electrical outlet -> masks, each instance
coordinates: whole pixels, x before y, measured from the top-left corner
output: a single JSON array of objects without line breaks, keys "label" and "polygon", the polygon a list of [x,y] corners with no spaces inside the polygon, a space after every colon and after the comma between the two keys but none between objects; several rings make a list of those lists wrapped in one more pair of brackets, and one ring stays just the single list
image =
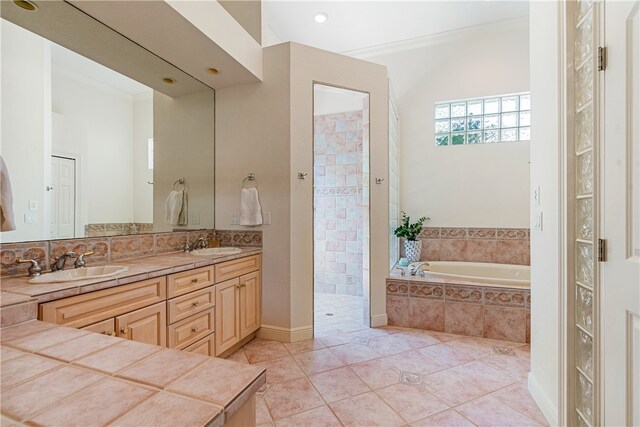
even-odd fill
[{"label": "electrical outlet", "polygon": [[25,213],[24,216],[24,222],[27,224],[36,224],[38,221],[38,214],[36,213]]},{"label": "electrical outlet", "polygon": [[37,211],[38,209],[38,201],[36,200],[30,200],[29,203],[29,210],[32,211]]},{"label": "electrical outlet", "polygon": [[232,225],[236,225],[240,224],[240,214],[238,213],[232,213],[231,218],[231,223]]},{"label": "electrical outlet", "polygon": [[263,215],[263,224],[268,225],[272,224],[271,223],[271,212],[265,212]]},{"label": "electrical outlet", "polygon": [[533,229],[537,231],[542,231],[543,229],[543,213],[541,212],[537,212],[534,214]]},{"label": "electrical outlet", "polygon": [[200,218],[199,213],[195,212],[189,214],[190,218],[189,222],[192,224],[196,225],[200,224]]}]

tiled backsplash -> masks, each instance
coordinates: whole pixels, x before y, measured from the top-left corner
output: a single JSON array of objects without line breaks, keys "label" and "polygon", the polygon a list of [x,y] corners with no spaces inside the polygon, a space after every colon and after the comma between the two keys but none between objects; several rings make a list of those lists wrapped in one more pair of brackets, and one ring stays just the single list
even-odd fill
[{"label": "tiled backsplash", "polygon": [[[460,228],[438,227],[424,227],[419,237],[422,241],[421,261],[459,261],[509,264],[530,265],[530,229],[518,228]],[[403,256],[404,249],[401,243],[401,256]]]},{"label": "tiled backsplash", "polygon": [[198,230],[188,231],[142,234],[107,237],[95,237],[72,239],[10,243],[3,243],[0,248],[1,275],[6,276],[27,274],[28,264],[16,264],[16,260],[23,258],[37,260],[44,270],[48,270],[51,263],[62,254],[71,251],[78,253],[95,252],[87,260],[88,264],[98,264],[125,259],[181,251],[187,241],[192,242],[201,237],[218,239],[222,246],[262,246],[262,231]]},{"label": "tiled backsplash", "polygon": [[143,233],[153,233],[153,223],[101,223],[99,224],[89,224],[85,225],[85,236],[90,237],[101,237],[108,236],[125,235]]}]

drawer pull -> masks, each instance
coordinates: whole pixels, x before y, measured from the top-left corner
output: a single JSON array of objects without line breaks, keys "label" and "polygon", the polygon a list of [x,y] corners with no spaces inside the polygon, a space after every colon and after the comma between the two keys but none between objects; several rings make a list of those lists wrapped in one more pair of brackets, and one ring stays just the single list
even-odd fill
[{"label": "drawer pull", "polygon": [[243,288],[246,287],[246,283],[242,283],[240,286]]},{"label": "drawer pull", "polygon": [[107,332],[109,331],[104,331],[100,333],[106,335],[110,336],[115,337],[116,335],[115,331]]},{"label": "drawer pull", "polygon": [[121,333],[125,334],[125,335],[129,333],[129,329],[127,328],[123,328],[122,330],[121,328]]},{"label": "drawer pull", "polygon": [[192,326],[191,331],[195,333],[198,332],[198,328],[197,327],[193,327]]},{"label": "drawer pull", "polygon": [[193,307],[196,307],[201,303],[198,301],[194,302],[192,304]]},{"label": "drawer pull", "polygon": [[195,278],[191,279],[192,284],[193,283],[197,283],[198,282],[198,278]]}]

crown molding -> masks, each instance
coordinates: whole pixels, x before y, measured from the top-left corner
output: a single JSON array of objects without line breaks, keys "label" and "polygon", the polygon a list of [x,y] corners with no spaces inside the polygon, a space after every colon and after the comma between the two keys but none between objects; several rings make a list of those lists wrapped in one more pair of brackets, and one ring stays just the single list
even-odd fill
[{"label": "crown molding", "polygon": [[529,15],[511,19],[498,21],[480,25],[410,39],[359,49],[341,52],[341,54],[363,59],[378,56],[415,49],[462,40],[481,37],[493,34],[497,34],[527,29],[529,26]]}]

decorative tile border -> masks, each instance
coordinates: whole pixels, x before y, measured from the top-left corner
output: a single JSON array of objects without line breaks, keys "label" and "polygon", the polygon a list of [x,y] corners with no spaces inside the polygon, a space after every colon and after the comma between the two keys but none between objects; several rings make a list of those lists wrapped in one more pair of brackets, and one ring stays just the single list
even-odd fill
[{"label": "decorative tile border", "polygon": [[409,283],[402,281],[395,281],[387,279],[386,286],[387,291],[387,295],[408,295]]},{"label": "decorative tile border", "polygon": [[90,264],[100,264],[118,260],[181,251],[187,241],[192,242],[201,237],[210,240],[216,238],[220,241],[222,246],[262,246],[262,231],[249,231],[239,230],[235,231],[210,229],[204,230],[186,231],[182,230],[173,232],[141,234],[105,237],[93,237],[44,241],[6,243],[0,244],[0,270],[1,276],[27,275],[28,264],[16,264],[16,260],[22,258],[33,259],[39,262],[44,271],[49,270],[51,262],[61,255],[70,251],[78,253],[95,252],[86,260]]},{"label": "decorative tile border", "polygon": [[[425,284],[411,283],[409,287],[409,296],[416,298],[425,298],[430,299],[443,300],[445,296],[444,284],[433,284],[429,283]],[[401,283],[400,286],[404,286]]]},{"label": "decorative tile border", "polygon": [[505,306],[520,307],[524,308],[528,291],[519,289],[499,288],[484,288],[484,304]]},{"label": "decorative tile border", "polygon": [[483,303],[483,288],[474,286],[465,286],[451,285],[447,284],[445,287],[445,299],[449,301],[467,302],[474,303]]},{"label": "decorative tile border", "polygon": [[95,223],[93,224],[86,224],[84,228],[86,237],[99,237],[134,234],[145,233],[149,233],[153,232],[153,223]]}]

